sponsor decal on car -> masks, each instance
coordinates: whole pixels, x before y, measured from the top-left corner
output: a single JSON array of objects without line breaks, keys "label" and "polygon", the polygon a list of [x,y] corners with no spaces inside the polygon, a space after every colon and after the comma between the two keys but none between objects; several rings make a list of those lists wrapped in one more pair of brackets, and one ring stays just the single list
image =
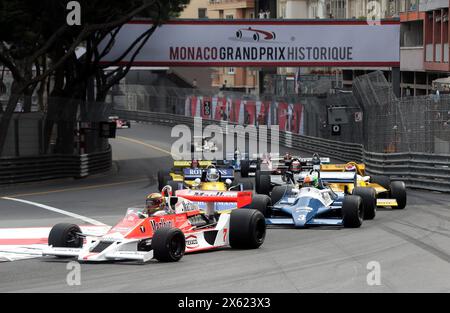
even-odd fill
[{"label": "sponsor decal on car", "polygon": [[187,237],[186,238],[186,248],[190,249],[194,249],[199,247],[198,239],[195,235],[191,235]]},{"label": "sponsor decal on car", "polygon": [[150,221],[152,228],[154,232],[158,230],[159,229],[166,227],[172,228],[173,226],[173,221],[169,220],[167,221],[163,218],[159,220],[161,221],[156,222],[158,221],[152,220]]}]

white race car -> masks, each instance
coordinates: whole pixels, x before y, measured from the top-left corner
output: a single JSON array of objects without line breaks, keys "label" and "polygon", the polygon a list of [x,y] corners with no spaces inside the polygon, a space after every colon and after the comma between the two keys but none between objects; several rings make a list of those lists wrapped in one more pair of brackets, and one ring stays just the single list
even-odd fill
[{"label": "white race car", "polygon": [[[251,192],[216,192],[185,190],[179,190],[176,196],[166,196],[167,214],[147,217],[142,209],[128,209],[127,213],[121,221],[102,236],[86,234],[82,232],[79,226],[72,224],[57,224],[51,230],[48,240],[49,246],[41,252],[43,256],[74,257],[81,261],[91,261],[95,262],[117,260],[130,260],[146,262],[154,258],[159,261],[172,262],[180,260],[186,252],[194,252],[219,248],[229,246],[233,248],[248,249],[258,248],[264,241],[266,232],[264,217],[259,210],[251,209],[237,209],[218,213],[213,218],[200,210],[194,202],[204,202],[213,204],[217,202],[235,202],[238,208],[250,205],[254,200]],[[167,186],[167,189],[171,195],[171,187]]]}]

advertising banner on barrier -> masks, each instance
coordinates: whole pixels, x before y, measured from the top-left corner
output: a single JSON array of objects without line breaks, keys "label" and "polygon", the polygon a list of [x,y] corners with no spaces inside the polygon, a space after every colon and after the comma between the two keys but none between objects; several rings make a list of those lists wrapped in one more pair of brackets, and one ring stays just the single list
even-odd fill
[{"label": "advertising banner on barrier", "polygon": [[[400,22],[396,20],[382,20],[379,25],[370,25],[364,20],[217,20],[175,20],[166,22],[157,29],[136,57],[133,66],[289,66],[356,66],[379,67],[398,67],[400,63]],[[102,63],[108,63],[122,55],[138,37],[151,27],[151,21],[133,21],[123,26],[117,35],[111,51],[102,59]],[[132,50],[122,62],[128,63],[133,54]],[[107,39],[103,44],[107,45]]]},{"label": "advertising banner on barrier", "polygon": [[243,125],[279,125],[281,130],[299,134],[304,134],[304,116],[303,105],[299,103],[285,102],[255,101],[257,100],[244,100],[237,98],[224,97],[194,96],[187,96],[185,103],[185,116],[194,116],[221,121],[226,121]]}]

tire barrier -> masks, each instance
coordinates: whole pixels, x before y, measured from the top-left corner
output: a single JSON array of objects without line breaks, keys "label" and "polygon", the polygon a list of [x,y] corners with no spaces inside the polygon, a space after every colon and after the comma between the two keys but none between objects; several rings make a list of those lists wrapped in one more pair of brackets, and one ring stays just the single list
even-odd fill
[{"label": "tire barrier", "polygon": [[10,158],[0,158],[0,185],[5,184],[11,184],[38,181],[61,178],[81,178],[100,173],[110,170],[112,166],[112,152],[110,146],[108,150],[100,152],[80,155],[63,155],[59,154],[28,157]]}]

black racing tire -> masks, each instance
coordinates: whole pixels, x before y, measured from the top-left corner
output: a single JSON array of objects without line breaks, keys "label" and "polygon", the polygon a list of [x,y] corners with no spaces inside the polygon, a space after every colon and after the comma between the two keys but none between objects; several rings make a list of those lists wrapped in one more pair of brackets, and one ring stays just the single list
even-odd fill
[{"label": "black racing tire", "polygon": [[229,242],[231,247],[237,249],[255,249],[260,247],[264,242],[266,234],[266,224],[264,215],[260,211],[252,209],[238,209],[232,211],[230,218]]},{"label": "black racing tire", "polygon": [[242,178],[246,178],[249,177],[250,167],[250,161],[248,160],[241,160],[241,164],[240,165],[241,169],[240,170],[241,176]]},{"label": "black racing tire", "polygon": [[405,183],[401,181],[395,181],[391,183],[390,188],[390,197],[396,199],[398,206],[393,208],[398,209],[403,209],[406,207],[407,201],[407,195]]},{"label": "black racing tire", "polygon": [[172,196],[175,196],[175,192],[178,190],[180,190],[179,185],[180,183],[176,181],[171,181],[173,180],[169,181],[168,180],[167,185],[169,185],[172,189]]},{"label": "black racing tire", "polygon": [[264,174],[260,171],[255,172],[255,189],[258,194],[270,195],[271,187],[271,180],[270,175]]},{"label": "black racing tire", "polygon": [[379,185],[388,190],[390,189],[390,186],[391,182],[390,177],[382,175],[371,175],[370,178],[370,183],[375,183]]},{"label": "black racing tire", "polygon": [[271,201],[273,205],[277,203],[281,200],[285,193],[290,191],[291,189],[292,191],[292,186],[288,186],[284,185],[285,186],[275,186],[272,191],[271,194]]},{"label": "black racing tire", "polygon": [[161,191],[167,184],[170,179],[171,181],[170,171],[164,170],[160,170],[157,175],[158,179],[158,190]]},{"label": "black racing tire", "polygon": [[348,195],[344,197],[342,209],[343,223],[344,228],[359,228],[362,224],[364,212],[364,208],[362,198],[359,196],[352,195]]},{"label": "black racing tire", "polygon": [[254,33],[253,36],[253,40],[255,41],[259,41],[260,39],[260,37],[258,33]]},{"label": "black racing tire", "polygon": [[360,196],[362,200],[364,208],[364,214],[363,216],[364,220],[371,220],[375,218],[376,214],[377,204],[376,196],[376,191],[374,188],[368,187],[356,187],[353,191],[353,195]]},{"label": "black racing tire", "polygon": [[83,237],[76,235],[82,233],[82,232],[79,226],[75,224],[63,223],[58,224],[54,225],[49,234],[48,239],[48,245],[53,247],[72,248],[81,248],[83,245]]},{"label": "black racing tire", "polygon": [[249,209],[254,209],[260,212],[265,216],[263,217],[268,217],[270,216],[270,212],[269,212],[271,204],[271,200],[269,196],[257,194],[253,196],[251,204],[248,205],[244,208]]},{"label": "black racing tire", "polygon": [[236,33],[236,37],[239,39],[243,38],[242,37],[242,31],[240,30],[239,29]]},{"label": "black racing tire", "polygon": [[152,239],[152,248],[154,252],[154,258],[161,262],[176,262],[180,260],[184,255],[186,246],[185,237],[183,233],[180,229],[176,228],[163,227],[155,232]]}]

